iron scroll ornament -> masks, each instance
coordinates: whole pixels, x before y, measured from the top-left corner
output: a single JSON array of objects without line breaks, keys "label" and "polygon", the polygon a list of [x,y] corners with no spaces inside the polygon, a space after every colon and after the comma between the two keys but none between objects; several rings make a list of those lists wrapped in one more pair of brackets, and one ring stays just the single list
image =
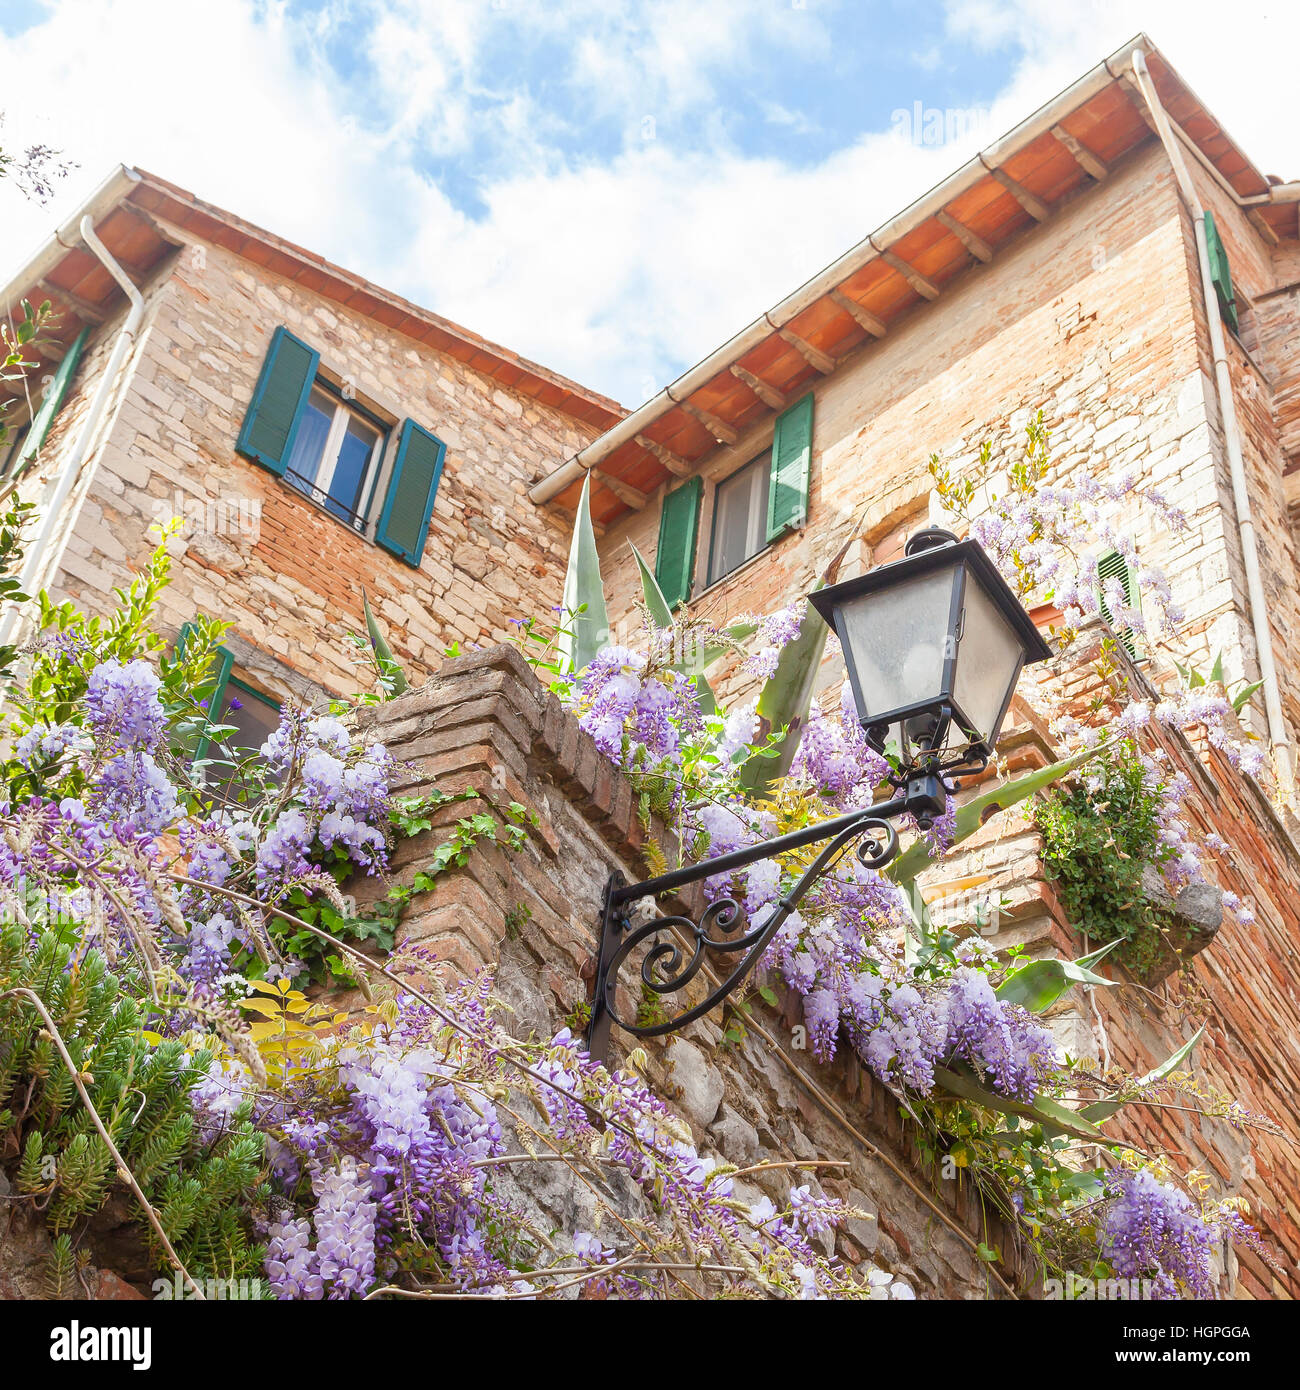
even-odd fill
[{"label": "iron scroll ornament", "polygon": [[[946,787],[940,777],[923,775],[910,780],[902,794],[876,805],[819,823],[766,842],[679,869],[641,883],[628,884],[621,873],[613,873],[606,886],[588,1032],[589,1053],[594,1060],[606,1060],[612,1025],[636,1037],[652,1037],[677,1031],[715,1008],[741,983],[810,888],[854,840],[861,840],[856,852],[861,864],[876,871],[885,868],[898,853],[899,842],[893,819],[911,811],[926,825],[942,811]],[[706,878],[734,872],[760,860],[827,840],[827,844],[766,919],[733,936],[745,913],[732,896],[713,901],[694,919],[684,915],[661,916],[633,927],[629,911],[631,903],[678,890]],[[619,1016],[615,999],[619,974],[631,956],[647,942],[651,943],[639,965],[641,983],[658,996],[676,993],[689,985],[709,958],[740,958],[704,999],[662,1021],[642,1024]]]}]

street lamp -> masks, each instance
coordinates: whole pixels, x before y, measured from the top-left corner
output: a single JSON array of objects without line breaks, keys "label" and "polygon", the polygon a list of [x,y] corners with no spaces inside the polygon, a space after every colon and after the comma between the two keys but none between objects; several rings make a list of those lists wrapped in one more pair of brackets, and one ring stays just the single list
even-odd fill
[{"label": "street lamp", "polygon": [[[1027,613],[977,542],[931,528],[910,538],[903,558],[809,595],[809,605],[839,636],[857,713],[869,745],[890,758],[893,769],[886,779],[895,793],[886,800],[777,838],[630,885],[616,872],[606,885],[588,1031],[590,1055],[605,1058],[612,1024],[640,1038],[674,1032],[718,1005],[749,974],[770,941],[810,888],[854,840],[860,863],[882,870],[899,851],[894,820],[908,813],[923,830],[942,815],[960,777],[982,771],[991,757],[1021,669],[1052,654]],[[708,904],[697,920],[683,915],[657,917],[634,927],[630,905],[822,841],[829,842],[771,913],[756,925],[748,922],[739,901],[728,896]],[[640,981],[656,995],[673,994],[688,985],[710,956],[734,963],[724,979],[701,1001],[660,1022],[644,1024],[618,1016],[615,996],[620,969],[641,946]]]},{"label": "street lamp", "polygon": [[860,577],[811,593],[809,602],[840,639],[857,712],[868,741],[878,752],[885,752],[891,740],[903,765],[922,763],[952,775],[979,771],[988,763],[1023,665],[1047,658],[1051,652],[1015,595],[976,541],[960,541],[949,532],[930,528],[911,537],[900,560],[876,567]]}]

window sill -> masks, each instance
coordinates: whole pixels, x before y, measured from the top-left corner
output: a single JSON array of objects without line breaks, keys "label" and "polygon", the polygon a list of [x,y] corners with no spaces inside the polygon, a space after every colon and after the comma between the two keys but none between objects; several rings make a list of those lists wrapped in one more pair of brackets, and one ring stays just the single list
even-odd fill
[{"label": "window sill", "polygon": [[302,487],[280,474],[278,481],[285,489],[312,506],[314,510],[328,517],[354,535],[370,544],[375,544],[368,519],[361,519],[355,522],[340,516],[312,490]]}]

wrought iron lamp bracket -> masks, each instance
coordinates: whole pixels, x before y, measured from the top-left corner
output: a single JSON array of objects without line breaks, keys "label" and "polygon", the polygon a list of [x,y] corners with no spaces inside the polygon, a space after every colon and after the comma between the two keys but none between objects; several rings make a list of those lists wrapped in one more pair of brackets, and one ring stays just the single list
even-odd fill
[{"label": "wrought iron lamp bracket", "polygon": [[[759,844],[630,885],[621,873],[614,873],[606,884],[588,1030],[589,1055],[598,1060],[606,1059],[612,1025],[638,1038],[674,1033],[715,1008],[735,990],[751,972],[766,948],[809,890],[853,841],[859,840],[855,855],[867,868],[884,869],[898,853],[899,841],[893,821],[908,813],[925,829],[945,811],[947,793],[954,790],[949,770],[935,762],[923,764],[894,783],[898,794],[890,799]],[[696,919],[681,914],[655,917],[633,926],[631,904],[676,892],[704,879],[735,872],[757,861],[823,842],[825,847],[769,914],[756,925],[748,923],[740,902],[729,896],[710,902]],[[670,995],[687,987],[710,958],[731,965],[722,979],[699,1003],[684,1006],[664,1020],[644,1023],[618,1015],[616,996],[619,972],[635,950],[647,946],[638,968],[642,985],[656,995]]]}]

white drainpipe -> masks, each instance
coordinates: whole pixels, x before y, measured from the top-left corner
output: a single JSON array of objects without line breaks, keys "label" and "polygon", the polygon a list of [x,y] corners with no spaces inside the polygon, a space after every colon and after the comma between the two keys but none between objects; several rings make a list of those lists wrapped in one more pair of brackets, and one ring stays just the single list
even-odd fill
[{"label": "white drainpipe", "polygon": [[[77,481],[123,363],[134,342],[144,311],[144,300],[136,286],[96,235],[92,217],[86,213],[80,223],[80,237],[126,293],[130,306],[75,443],[56,476],[48,481],[39,505],[41,527],[38,537],[28,548],[20,580],[21,591],[33,595],[41,581],[47,557],[65,505]],[[20,620],[19,605],[9,604],[0,620],[0,643],[9,642]]]},{"label": "white drainpipe", "polygon": [[1270,737],[1274,746],[1277,769],[1285,799],[1291,801],[1295,792],[1290,735],[1281,704],[1267,605],[1260,569],[1257,544],[1222,324],[1211,272],[1204,214],[1179,146],[1149,74],[1142,52],[1136,49],[1131,58],[1133,72],[1156,125],[1158,134],[1172,165],[1181,196],[1192,215],[1206,316],[1209,326],[1217,397],[1223,430],[1246,575],[1248,603],[1256,645]]}]

